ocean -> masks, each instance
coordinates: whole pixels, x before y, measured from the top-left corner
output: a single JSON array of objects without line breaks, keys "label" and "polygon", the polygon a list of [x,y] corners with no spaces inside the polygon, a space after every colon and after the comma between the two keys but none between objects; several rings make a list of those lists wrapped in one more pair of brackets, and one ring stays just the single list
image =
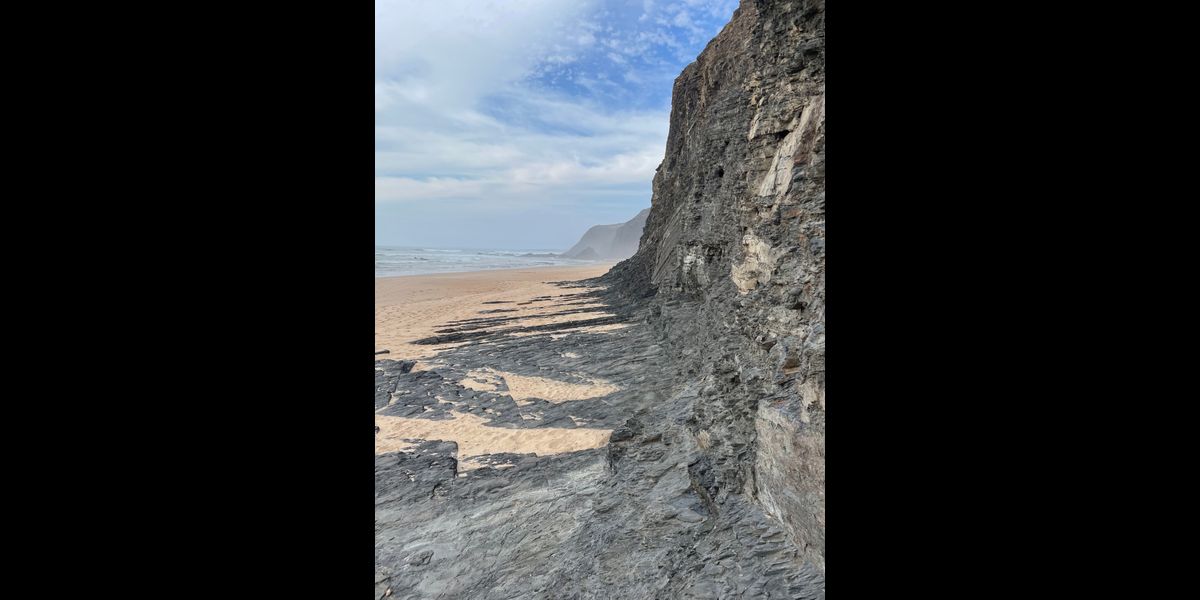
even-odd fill
[{"label": "ocean", "polygon": [[557,257],[559,251],[545,250],[436,249],[388,246],[375,246],[375,277],[410,275],[548,266],[577,266],[595,264],[596,261],[566,259]]}]

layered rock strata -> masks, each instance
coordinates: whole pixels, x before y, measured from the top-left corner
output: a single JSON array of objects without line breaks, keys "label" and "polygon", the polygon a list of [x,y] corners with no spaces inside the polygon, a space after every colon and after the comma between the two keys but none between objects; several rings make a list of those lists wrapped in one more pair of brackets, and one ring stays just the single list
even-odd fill
[{"label": "layered rock strata", "polygon": [[[471,455],[447,440],[383,440],[407,445],[393,451],[376,439],[376,597],[386,598],[824,598],[824,441],[825,419],[824,304],[824,1],[744,0],[728,25],[675,82],[669,139],[638,252],[599,279],[541,299],[558,320],[530,325],[494,306],[480,306],[479,318],[446,324],[427,344],[452,344],[420,369],[405,360],[376,360],[376,415],[380,419],[465,420],[536,437],[535,430],[602,432],[599,447],[561,452],[499,452]],[[538,397],[536,381],[560,382]],[[555,395],[586,387],[601,395]]]}]

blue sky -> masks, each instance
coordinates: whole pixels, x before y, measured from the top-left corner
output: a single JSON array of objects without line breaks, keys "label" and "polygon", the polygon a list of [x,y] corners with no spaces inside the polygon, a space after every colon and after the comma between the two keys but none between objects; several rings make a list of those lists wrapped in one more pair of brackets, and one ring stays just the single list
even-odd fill
[{"label": "blue sky", "polygon": [[651,178],[664,153],[673,80],[729,20],[738,0],[375,0],[375,244],[435,247],[566,249],[591,225],[625,221],[650,204]]}]

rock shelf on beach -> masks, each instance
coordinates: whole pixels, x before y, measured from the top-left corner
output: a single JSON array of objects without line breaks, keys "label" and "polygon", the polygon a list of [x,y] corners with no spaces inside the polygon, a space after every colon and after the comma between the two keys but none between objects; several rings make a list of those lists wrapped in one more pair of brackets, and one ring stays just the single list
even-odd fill
[{"label": "rock shelf on beach", "polygon": [[652,203],[635,254],[598,278],[559,283],[523,296],[500,288],[471,297],[468,309],[448,316],[429,309],[429,326],[410,338],[378,338],[392,353],[375,359],[376,598],[824,598],[825,549],[824,88],[824,0],[743,0],[731,21],[675,82],[666,154],[654,178]]}]

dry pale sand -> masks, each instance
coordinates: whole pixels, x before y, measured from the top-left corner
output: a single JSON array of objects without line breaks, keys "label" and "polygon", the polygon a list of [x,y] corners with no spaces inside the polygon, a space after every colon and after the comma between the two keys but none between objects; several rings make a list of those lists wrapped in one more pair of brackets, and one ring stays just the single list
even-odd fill
[{"label": "dry pale sand", "polygon": [[483,466],[467,458],[486,454],[501,453],[536,454],[540,456],[596,448],[606,444],[611,433],[609,429],[523,428],[505,428],[488,426],[484,418],[464,413],[456,413],[454,420],[430,420],[376,415],[375,422],[380,429],[376,436],[375,453],[391,452],[405,449],[411,445],[405,439],[454,441],[458,444],[459,472]]},{"label": "dry pale sand", "polygon": [[[489,369],[468,372],[469,377],[460,383],[465,387],[482,391],[496,391],[499,382],[505,383],[508,389],[507,393],[519,405],[527,404],[529,399],[536,398],[546,400],[553,403],[590,399],[604,396],[619,390],[617,386],[601,379],[591,379],[589,384],[574,383],[545,377],[525,376]],[[486,381],[480,384],[479,379]]]},{"label": "dry pale sand", "polygon": [[[540,302],[525,306],[515,305],[539,296],[555,296],[572,292],[545,282],[585,279],[602,275],[613,265],[605,263],[580,267],[551,267],[392,277],[375,279],[375,351],[387,349],[390,353],[376,358],[416,359],[431,357],[445,347],[413,345],[412,340],[432,336],[449,321],[484,317],[533,316],[556,310]],[[601,310],[591,313],[537,319],[530,324],[599,317],[606,314]],[[518,312],[479,314],[485,309],[514,309]],[[483,305],[489,301],[511,301],[511,304]]]},{"label": "dry pale sand", "polygon": [[[554,302],[536,302],[522,307],[517,304],[541,296],[557,296],[573,292],[547,283],[592,278],[607,272],[611,263],[584,267],[554,267],[379,278],[375,279],[375,351],[386,349],[391,352],[375,358],[419,359],[417,370],[436,364],[438,352],[450,346],[419,346],[410,342],[434,335],[451,321],[491,317],[521,317],[520,321],[500,327],[562,322],[608,316],[601,305],[561,305]],[[600,447],[607,443],[612,430],[581,428],[506,428],[489,426],[486,418],[456,411],[454,420],[431,420],[376,415],[376,453],[400,451],[412,446],[408,439],[456,441],[461,472],[482,466],[468,457],[504,452],[548,455]],[[485,380],[484,384],[469,379],[462,382],[465,387],[493,391],[500,380],[508,386],[508,393],[521,405],[527,404],[530,397],[557,403],[599,397],[617,391],[617,387],[599,379],[583,384],[542,377],[523,376],[491,369],[486,364],[470,374]],[[545,315],[567,309],[589,308],[588,312],[555,316]],[[592,326],[586,330],[609,331],[619,328],[615,326]],[[480,314],[481,310],[503,309],[515,312]],[[539,419],[540,415],[529,414],[522,418]],[[501,304],[484,304],[498,301],[508,301]]]}]

